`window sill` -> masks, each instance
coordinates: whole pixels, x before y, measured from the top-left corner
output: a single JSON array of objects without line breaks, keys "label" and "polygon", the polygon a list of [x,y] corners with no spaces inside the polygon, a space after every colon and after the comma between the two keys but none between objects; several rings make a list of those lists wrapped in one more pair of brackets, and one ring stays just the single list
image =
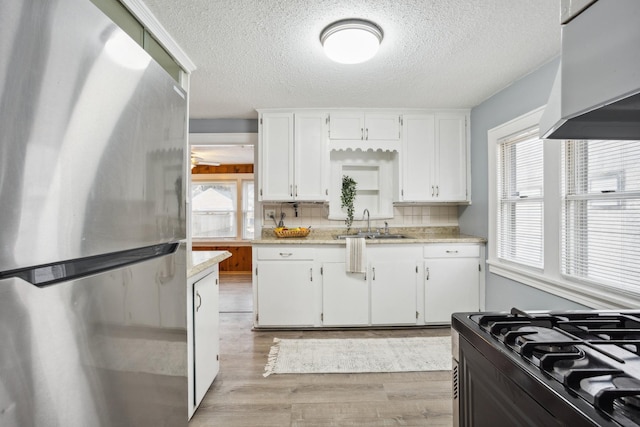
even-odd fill
[{"label": "window sill", "polygon": [[486,260],[489,267],[489,272],[521,283],[565,299],[596,309],[630,309],[640,307],[640,294],[633,294],[614,289],[601,287],[569,281],[561,277],[557,278],[551,277],[541,272],[531,271],[523,268],[503,263],[496,260]]}]

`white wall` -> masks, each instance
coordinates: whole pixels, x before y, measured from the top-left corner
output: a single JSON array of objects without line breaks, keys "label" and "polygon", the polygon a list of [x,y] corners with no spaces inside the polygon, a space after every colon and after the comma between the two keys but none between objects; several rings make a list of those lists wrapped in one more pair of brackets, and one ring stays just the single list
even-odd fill
[{"label": "white wall", "polygon": [[[462,233],[488,238],[488,168],[487,149],[488,145],[487,134],[488,130],[515,118],[536,108],[546,104],[559,64],[559,57],[518,80],[471,110],[471,159],[472,205],[459,207],[459,225]],[[486,273],[486,307],[487,311],[508,310],[513,306],[523,309],[553,309],[562,310],[588,308],[581,305],[491,273]]]}]

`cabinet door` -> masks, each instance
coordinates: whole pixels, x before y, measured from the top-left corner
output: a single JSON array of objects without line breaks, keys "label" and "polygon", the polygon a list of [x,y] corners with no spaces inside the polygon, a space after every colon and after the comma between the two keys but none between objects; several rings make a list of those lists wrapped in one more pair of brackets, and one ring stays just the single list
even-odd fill
[{"label": "cabinet door", "polygon": [[328,200],[328,173],[329,165],[326,144],[328,136],[326,120],[328,115],[320,113],[295,113],[295,136],[294,153],[295,157],[294,170],[294,199],[301,201],[323,201]]},{"label": "cabinet door", "polygon": [[293,201],[293,138],[294,122],[293,113],[264,113],[261,118],[260,147],[260,153],[261,181],[259,195],[260,200],[281,201]]},{"label": "cabinet door", "polygon": [[443,259],[429,259],[425,261],[425,323],[451,323],[451,313],[458,312],[472,312],[479,311],[479,260],[475,258],[453,258]]},{"label": "cabinet door", "polygon": [[219,371],[219,334],[218,275],[217,270],[194,284],[193,296],[194,300],[193,310],[194,322],[194,354],[195,358],[194,369],[195,391],[195,406],[199,404]]},{"label": "cabinet door", "polygon": [[402,187],[400,195],[402,201],[430,201],[435,198],[435,183],[433,183],[433,169],[435,161],[435,121],[433,115],[403,115],[403,145],[402,160],[403,164],[402,173]]},{"label": "cabinet door", "polygon": [[360,112],[343,112],[339,113],[331,113],[329,124],[330,129],[329,134],[331,139],[342,140],[360,140],[364,139],[364,114]]},{"label": "cabinet door", "polygon": [[365,274],[355,273],[347,273],[345,269],[346,263],[323,263],[322,281],[323,309],[323,326],[361,326],[369,324],[369,287]]},{"label": "cabinet door", "polygon": [[415,260],[404,261],[375,262],[371,264],[369,270],[371,285],[371,321],[372,325],[395,324],[417,324],[417,279],[418,275]]},{"label": "cabinet door", "polygon": [[258,322],[259,326],[312,326],[317,317],[314,308],[314,291],[313,286],[314,274],[312,261],[266,261],[257,263],[257,280]]},{"label": "cabinet door", "polygon": [[400,118],[399,114],[371,113],[365,113],[365,123],[364,140],[400,140]]},{"label": "cabinet door", "polygon": [[438,114],[435,118],[435,135],[437,143],[436,154],[437,161],[435,182],[437,201],[467,201],[467,161],[465,116],[461,114]]}]

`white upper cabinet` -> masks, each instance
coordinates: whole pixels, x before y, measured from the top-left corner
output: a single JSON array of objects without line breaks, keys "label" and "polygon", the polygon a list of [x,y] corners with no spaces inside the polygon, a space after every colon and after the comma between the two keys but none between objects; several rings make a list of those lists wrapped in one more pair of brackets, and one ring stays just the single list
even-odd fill
[{"label": "white upper cabinet", "polygon": [[[332,141],[342,141],[346,148],[358,148],[367,144],[363,141],[379,142],[382,141],[391,142],[400,140],[400,114],[394,113],[381,113],[354,111],[331,112],[329,120],[329,136]],[[359,143],[349,145],[349,141],[362,141]]]},{"label": "white upper cabinet", "polygon": [[466,123],[467,113],[453,113],[417,114],[408,114],[403,116],[403,133],[401,161],[401,184],[399,200],[409,202],[466,202],[470,200],[468,193],[468,145]]},{"label": "white upper cabinet", "polygon": [[403,116],[403,142],[401,155],[403,167],[401,168],[402,178],[401,201],[423,201],[431,199],[431,190],[433,177],[432,170],[433,159],[435,151],[435,119],[433,114],[415,115]]},{"label": "white upper cabinet", "polygon": [[259,199],[266,201],[324,201],[328,199],[328,154],[326,146],[327,136],[327,113],[295,113],[265,112],[260,115],[259,162],[260,178]]},{"label": "white upper cabinet", "polygon": [[434,170],[435,196],[436,201],[469,201],[467,189],[468,165],[468,160],[466,130],[466,114],[435,114],[435,128],[436,148]]},{"label": "white upper cabinet", "polygon": [[330,116],[330,120],[329,135],[331,139],[352,140],[363,140],[365,127],[364,120],[364,113],[358,112],[345,112],[341,113],[332,113]]},{"label": "white upper cabinet", "polygon": [[260,174],[261,180],[259,190],[259,199],[264,200],[293,200],[293,113],[263,113],[260,119],[259,152],[260,156]]},{"label": "white upper cabinet", "polygon": [[[414,110],[405,112],[390,110],[293,110],[261,110],[259,125],[258,200],[280,202],[330,202],[330,219],[339,219],[344,215],[340,207],[339,198],[342,175],[358,174],[359,208],[368,208],[377,219],[392,217],[392,202],[427,203],[452,203],[465,204],[470,202],[470,187],[468,110]],[[372,180],[379,183],[374,187],[368,186]]]},{"label": "white upper cabinet", "polygon": [[400,114],[376,113],[367,113],[365,116],[365,125],[364,140],[400,140]]},{"label": "white upper cabinet", "polygon": [[327,134],[327,114],[319,113],[294,113],[295,136],[294,141],[294,198],[299,201],[323,201],[328,199],[328,174],[329,166],[326,146]]}]

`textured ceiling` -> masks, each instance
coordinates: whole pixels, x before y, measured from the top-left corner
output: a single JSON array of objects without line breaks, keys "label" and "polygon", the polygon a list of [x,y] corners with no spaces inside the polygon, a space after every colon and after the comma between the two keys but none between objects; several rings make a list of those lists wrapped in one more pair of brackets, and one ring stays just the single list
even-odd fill
[{"label": "textured ceiling", "polygon": [[[559,0],[216,0],[143,0],[197,66],[191,78],[190,118],[256,118],[256,108],[296,107],[469,108],[475,106],[514,81],[560,54]],[[384,38],[377,56],[364,64],[344,65],[333,63],[324,55],[319,40],[320,31],[331,22],[347,18],[360,18],[374,21],[384,30]]]}]

